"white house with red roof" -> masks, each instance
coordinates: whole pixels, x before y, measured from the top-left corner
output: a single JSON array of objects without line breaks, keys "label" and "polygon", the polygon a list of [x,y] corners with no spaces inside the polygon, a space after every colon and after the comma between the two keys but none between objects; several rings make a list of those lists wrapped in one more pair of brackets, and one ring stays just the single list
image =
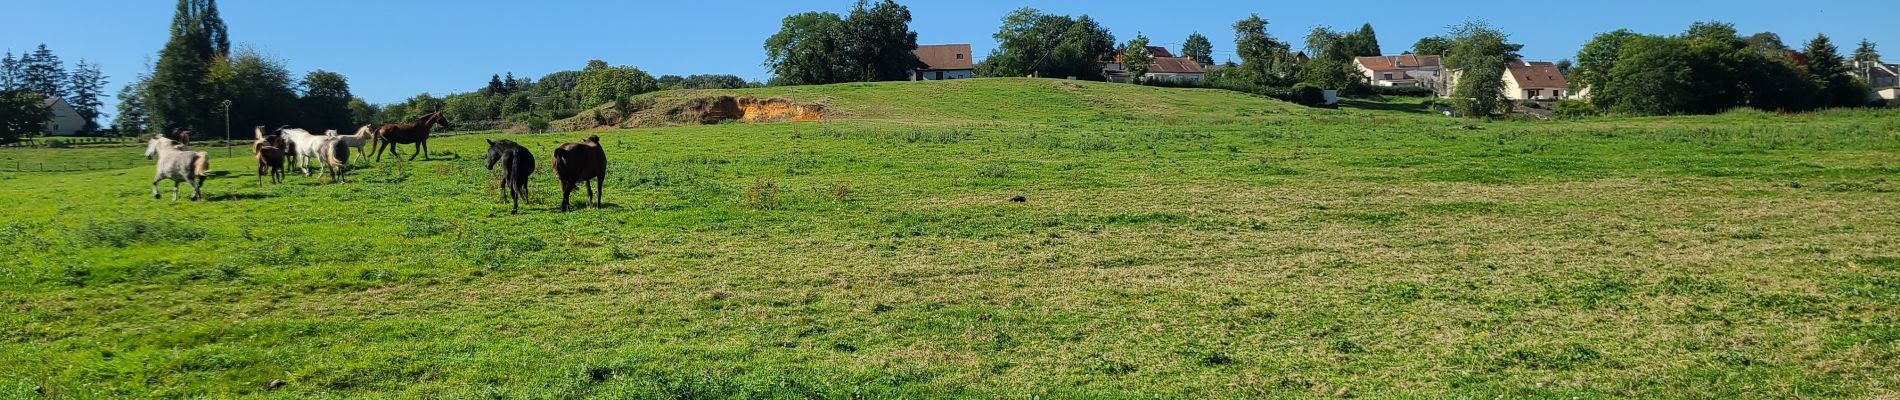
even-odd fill
[{"label": "white house with red roof", "polygon": [[1353,66],[1375,86],[1398,87],[1421,86],[1431,86],[1431,82],[1441,79],[1443,72],[1441,57],[1436,55],[1399,55],[1395,56],[1378,56],[1356,57]]},{"label": "white house with red roof", "polygon": [[914,70],[911,77],[912,81],[965,79],[974,78],[974,62],[970,44],[944,44],[942,45],[920,45],[914,52],[923,65]]},{"label": "white house with red roof", "polygon": [[[1189,58],[1177,57],[1164,47],[1149,46],[1152,60],[1142,81],[1158,81],[1189,84],[1200,83],[1205,79],[1205,68],[1197,62]],[[1122,62],[1122,56],[1118,54],[1105,66],[1103,73],[1110,82],[1127,83],[1131,82]]]}]

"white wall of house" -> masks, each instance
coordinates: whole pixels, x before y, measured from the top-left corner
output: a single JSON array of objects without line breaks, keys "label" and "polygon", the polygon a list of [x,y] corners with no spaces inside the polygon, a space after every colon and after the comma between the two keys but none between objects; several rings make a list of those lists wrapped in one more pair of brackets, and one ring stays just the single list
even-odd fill
[{"label": "white wall of house", "polygon": [[45,135],[72,136],[77,134],[85,128],[86,121],[78,114],[76,110],[63,100],[56,100],[48,107],[54,116],[46,125]]},{"label": "white wall of house", "polygon": [[1875,96],[1881,99],[1892,100],[1900,99],[1900,88],[1885,88],[1887,89],[1882,89],[1875,92]]},{"label": "white wall of house", "polygon": [[1527,88],[1520,85],[1521,80],[1514,76],[1511,70],[1507,69],[1504,74],[1503,78],[1505,85],[1505,97],[1512,100],[1559,100],[1571,98],[1572,93],[1566,88]]},{"label": "white wall of house", "polygon": [[1422,79],[1438,78],[1442,73],[1441,67],[1428,67],[1402,68],[1397,71],[1375,71],[1368,68],[1357,60],[1354,60],[1354,67],[1361,75],[1366,77],[1371,84],[1375,86],[1400,87],[1405,86],[1420,86]]},{"label": "white wall of house", "polygon": [[921,80],[925,81],[942,80],[970,79],[975,77],[973,70],[944,70],[940,71],[932,70],[913,72],[913,80]]}]

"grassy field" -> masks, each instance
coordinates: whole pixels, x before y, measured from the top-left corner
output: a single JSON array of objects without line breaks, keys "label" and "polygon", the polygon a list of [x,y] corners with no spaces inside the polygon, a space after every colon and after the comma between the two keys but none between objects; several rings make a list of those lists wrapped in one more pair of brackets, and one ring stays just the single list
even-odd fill
[{"label": "grassy field", "polygon": [[[822,122],[716,125],[600,132],[612,160],[605,207],[560,214],[557,186],[545,165],[533,178],[534,208],[510,216],[480,158],[491,135],[456,136],[431,143],[435,161],[376,164],[335,185],[295,176],[286,185],[259,188],[241,159],[217,158],[207,203],[151,199],[148,168],[72,173],[0,173],[1,230],[0,291],[0,398],[56,397],[496,398],[1254,398],[1258,397],[1483,398],[1894,398],[1900,386],[1900,111],[1860,111],[1538,122],[1471,122],[1391,109],[1311,109],[1226,92],[1022,79],[747,89],[735,93],[826,103],[835,118]],[[550,148],[588,133],[513,136],[545,162]],[[71,149],[0,150],[20,159],[72,159]]]}]

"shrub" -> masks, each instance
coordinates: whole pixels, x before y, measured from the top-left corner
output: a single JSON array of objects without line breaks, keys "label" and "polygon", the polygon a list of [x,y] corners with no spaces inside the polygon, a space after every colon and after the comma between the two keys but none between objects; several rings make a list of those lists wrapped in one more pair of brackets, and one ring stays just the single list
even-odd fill
[{"label": "shrub", "polygon": [[1576,118],[1600,115],[1602,112],[1589,102],[1580,100],[1562,100],[1555,103],[1553,107],[1553,112],[1557,117],[1564,118]]},{"label": "shrub", "polygon": [[1292,92],[1293,102],[1303,105],[1310,106],[1320,106],[1326,103],[1324,90],[1318,87],[1303,83],[1293,85]]},{"label": "shrub", "polygon": [[782,208],[782,202],[778,195],[779,190],[774,182],[762,179],[757,181],[747,189],[746,198],[746,206],[758,210],[774,210]]},{"label": "shrub", "polygon": [[1384,96],[1407,97],[1430,97],[1434,95],[1433,90],[1425,87],[1411,86],[1396,87],[1374,86],[1370,88],[1373,94]]}]

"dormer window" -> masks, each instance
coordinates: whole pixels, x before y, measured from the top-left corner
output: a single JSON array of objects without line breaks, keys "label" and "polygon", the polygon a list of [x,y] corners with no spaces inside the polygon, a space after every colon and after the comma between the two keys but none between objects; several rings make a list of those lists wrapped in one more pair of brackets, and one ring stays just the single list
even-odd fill
[{"label": "dormer window", "polygon": [[964,54],[960,53],[957,53],[956,55],[956,59],[960,59],[958,60],[964,59]]}]

